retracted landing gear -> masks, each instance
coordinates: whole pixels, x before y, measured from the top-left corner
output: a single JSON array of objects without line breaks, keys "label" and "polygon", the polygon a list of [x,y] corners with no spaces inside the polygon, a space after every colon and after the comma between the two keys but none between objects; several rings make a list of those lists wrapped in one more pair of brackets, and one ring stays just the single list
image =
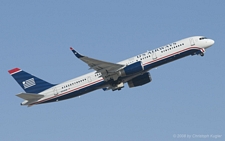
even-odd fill
[{"label": "retracted landing gear", "polygon": [[112,91],[119,90],[120,90],[124,87],[124,83],[122,82],[118,84],[116,84],[116,85],[112,87]]},{"label": "retracted landing gear", "polygon": [[204,52],[203,52],[199,50],[200,51],[195,52],[192,54],[190,55],[199,55],[203,57],[204,56]]},{"label": "retracted landing gear", "polygon": [[121,83],[111,84],[109,87],[103,88],[104,91],[112,89],[111,90],[113,91],[118,90],[118,91],[122,89],[123,87],[124,89],[124,84],[122,81]]}]

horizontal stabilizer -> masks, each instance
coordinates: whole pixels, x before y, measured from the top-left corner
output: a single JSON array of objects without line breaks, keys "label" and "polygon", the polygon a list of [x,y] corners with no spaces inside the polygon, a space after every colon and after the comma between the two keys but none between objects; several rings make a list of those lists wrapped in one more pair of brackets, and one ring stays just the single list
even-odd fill
[{"label": "horizontal stabilizer", "polygon": [[33,101],[38,100],[44,97],[44,95],[29,93],[22,93],[17,95],[15,95],[25,100],[29,101]]}]

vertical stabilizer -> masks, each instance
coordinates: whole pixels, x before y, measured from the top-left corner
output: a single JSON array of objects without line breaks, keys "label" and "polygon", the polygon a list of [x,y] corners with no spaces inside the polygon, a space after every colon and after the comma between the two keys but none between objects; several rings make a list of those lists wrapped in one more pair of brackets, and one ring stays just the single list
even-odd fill
[{"label": "vertical stabilizer", "polygon": [[54,85],[41,79],[26,72],[18,68],[14,68],[14,69],[8,71],[10,74],[17,82],[23,89],[26,93],[36,93],[36,94],[41,92],[54,86]]}]

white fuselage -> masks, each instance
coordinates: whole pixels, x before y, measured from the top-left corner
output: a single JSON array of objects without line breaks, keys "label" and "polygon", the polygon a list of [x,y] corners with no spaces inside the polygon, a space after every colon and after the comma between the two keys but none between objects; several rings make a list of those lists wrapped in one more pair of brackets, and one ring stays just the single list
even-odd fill
[{"label": "white fuselage", "polygon": [[[138,61],[141,61],[145,69],[143,70],[146,72],[153,68],[161,65],[175,60],[189,55],[202,54],[204,54],[206,48],[210,47],[214,42],[214,41],[210,39],[206,39],[205,37],[201,36],[193,36],[195,37],[186,38],[160,47],[135,56],[120,62],[117,64],[129,65],[134,63]],[[36,102],[30,105],[56,101],[70,98],[81,95],[94,90],[107,87],[108,83],[104,81],[103,77],[101,77],[101,74],[95,71],[89,73],[70,80],[57,85],[40,93],[41,94],[46,96],[40,99]],[[131,78],[127,78],[123,80],[126,82]],[[62,99],[60,98],[63,97]]]}]

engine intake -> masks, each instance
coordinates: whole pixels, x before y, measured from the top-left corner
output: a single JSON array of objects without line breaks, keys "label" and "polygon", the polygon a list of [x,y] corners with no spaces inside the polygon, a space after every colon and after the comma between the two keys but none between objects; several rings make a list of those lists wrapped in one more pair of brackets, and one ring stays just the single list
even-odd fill
[{"label": "engine intake", "polygon": [[140,86],[148,83],[152,81],[152,79],[149,72],[147,72],[143,74],[132,79],[128,81],[128,85],[130,88]]},{"label": "engine intake", "polygon": [[137,62],[136,62],[130,65],[125,67],[124,69],[119,72],[120,74],[120,76],[126,76],[130,75],[143,71],[144,69],[142,65],[141,61]]}]

